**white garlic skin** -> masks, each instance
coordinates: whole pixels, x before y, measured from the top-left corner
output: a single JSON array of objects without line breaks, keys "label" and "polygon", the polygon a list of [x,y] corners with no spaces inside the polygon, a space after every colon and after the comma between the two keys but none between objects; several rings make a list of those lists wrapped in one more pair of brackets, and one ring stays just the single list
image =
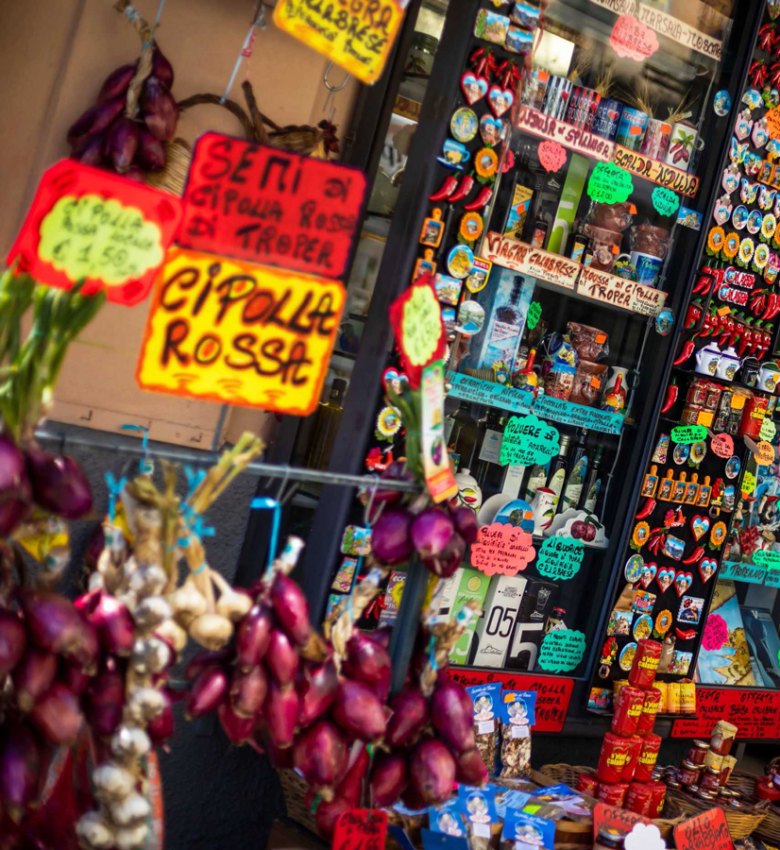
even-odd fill
[{"label": "white garlic skin", "polygon": [[145,822],[136,826],[117,830],[115,834],[115,845],[118,850],[141,850],[145,843],[149,833],[149,828]]},{"label": "white garlic skin", "polygon": [[98,812],[90,812],[83,815],[76,824],[76,832],[80,846],[86,850],[107,850],[115,845],[115,833]]},{"label": "white garlic skin", "polygon": [[133,617],[136,624],[141,631],[151,631],[172,616],[171,608],[167,601],[162,596],[153,596],[145,599],[137,605],[133,611]]},{"label": "white garlic skin", "polygon": [[224,647],[233,636],[233,626],[230,620],[218,614],[207,614],[200,616],[189,625],[189,634],[192,639],[208,650],[215,651]]},{"label": "white garlic skin", "polygon": [[105,803],[123,800],[133,793],[136,782],[134,775],[119,765],[108,763],[100,766],[94,770],[92,778],[95,789],[95,795],[100,801]]},{"label": "white garlic skin", "polygon": [[132,664],[137,673],[144,675],[159,673],[166,669],[174,660],[171,648],[163,641],[158,638],[153,637],[134,641]]},{"label": "white garlic skin", "polygon": [[208,604],[206,599],[189,579],[167,598],[177,622],[186,627],[195,619],[207,611]]},{"label": "white garlic skin", "polygon": [[121,801],[113,804],[109,808],[109,814],[112,821],[117,825],[123,828],[134,826],[143,821],[151,814],[151,806],[145,797],[136,793]]},{"label": "white garlic skin", "polygon": [[234,622],[238,622],[246,615],[253,605],[253,601],[249,595],[245,593],[230,590],[222,593],[216,605],[216,609],[219,614]]},{"label": "white garlic skin", "polygon": [[168,619],[159,625],[154,631],[154,635],[168,642],[178,654],[186,648],[188,640],[187,632],[172,619]]},{"label": "white garlic skin", "polygon": [[137,727],[121,726],[113,735],[111,741],[111,751],[117,757],[124,760],[137,759],[147,754],[151,749],[151,741],[147,733],[142,729]]},{"label": "white garlic skin", "polygon": [[160,567],[156,565],[152,565],[141,568],[137,568],[132,574],[129,582],[131,591],[136,593],[138,597],[158,596],[163,592],[168,582],[168,578],[164,570]]},{"label": "white garlic skin", "polygon": [[133,721],[139,724],[144,724],[158,715],[165,709],[165,702],[164,698],[155,688],[143,687],[132,692],[126,705],[129,714]]}]

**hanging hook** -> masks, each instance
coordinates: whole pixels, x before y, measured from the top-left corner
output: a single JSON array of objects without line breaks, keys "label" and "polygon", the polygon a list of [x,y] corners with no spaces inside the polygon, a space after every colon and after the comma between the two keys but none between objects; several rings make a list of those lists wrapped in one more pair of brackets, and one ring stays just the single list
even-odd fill
[{"label": "hanging hook", "polygon": [[370,488],[368,501],[364,509],[363,516],[363,522],[364,526],[369,527],[379,518],[384,508],[384,504],[381,505],[376,515],[372,517],[372,509],[379,486],[380,480],[378,475],[375,472],[372,476],[373,482]]},{"label": "hanging hook", "polygon": [[151,458],[148,445],[149,441],[149,430],[146,426],[131,424],[123,424],[120,430],[131,431],[137,431],[141,433],[143,456],[139,462],[139,474],[144,475],[151,475],[154,471],[154,464]]},{"label": "hanging hook", "polygon": [[337,93],[343,90],[348,83],[351,76],[349,72],[345,72],[343,80],[339,83],[334,85],[329,79],[329,74],[333,68],[334,64],[331,60],[327,64],[323,73],[323,83],[326,89],[331,93]]}]

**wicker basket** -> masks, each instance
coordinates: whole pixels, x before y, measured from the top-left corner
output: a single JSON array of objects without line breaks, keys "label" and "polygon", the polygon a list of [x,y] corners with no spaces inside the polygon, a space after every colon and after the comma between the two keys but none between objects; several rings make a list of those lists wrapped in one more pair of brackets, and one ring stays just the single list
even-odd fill
[{"label": "wicker basket", "polygon": [[[748,811],[739,811],[727,808],[723,809],[732,839],[737,840],[745,839],[758,829],[767,816],[767,811],[755,809]],[[686,817],[693,817],[713,808],[712,804],[692,798],[675,790],[669,790],[666,799],[674,801]]]},{"label": "wicker basket", "polygon": [[727,783],[727,788],[735,791],[741,794],[746,799],[751,800],[755,800],[755,794],[756,776],[742,771],[733,771]]},{"label": "wicker basket", "polygon": [[308,787],[306,781],[292,769],[282,769],[278,772],[289,819],[312,832],[317,833],[314,815],[310,807],[306,803]]},{"label": "wicker basket", "polygon": [[756,836],[776,847],[780,846],[780,806],[774,806],[769,806],[766,810],[766,816],[759,826],[756,830]]}]

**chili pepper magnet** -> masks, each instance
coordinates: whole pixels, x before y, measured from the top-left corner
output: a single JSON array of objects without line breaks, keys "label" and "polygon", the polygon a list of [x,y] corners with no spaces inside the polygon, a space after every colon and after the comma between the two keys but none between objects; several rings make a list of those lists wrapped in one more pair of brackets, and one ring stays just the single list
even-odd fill
[{"label": "chili pepper magnet", "polygon": [[657,503],[655,499],[647,497],[641,509],[637,513],[635,518],[638,520],[642,520],[648,518],[652,514],[656,507]]},{"label": "chili pepper magnet", "polygon": [[697,545],[688,557],[685,558],[680,562],[684,565],[692,565],[698,563],[702,559],[705,554],[705,550],[703,546]]},{"label": "chili pepper magnet", "polygon": [[672,383],[667,388],[664,403],[661,409],[661,413],[667,413],[673,408],[678,398],[679,392],[679,388],[677,384]]},{"label": "chili pepper magnet", "polygon": [[696,636],[696,630],[692,629],[682,629],[676,626],[675,633],[677,638],[682,641],[693,640]]},{"label": "chili pepper magnet", "polygon": [[632,534],[632,548],[634,548],[639,552],[647,542],[650,535],[650,525],[646,522],[639,522],[635,527]]}]

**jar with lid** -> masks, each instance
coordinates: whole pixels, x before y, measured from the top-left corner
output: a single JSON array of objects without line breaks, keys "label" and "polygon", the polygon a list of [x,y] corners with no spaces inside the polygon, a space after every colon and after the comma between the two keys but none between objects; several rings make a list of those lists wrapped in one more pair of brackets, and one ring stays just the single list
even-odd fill
[{"label": "jar with lid", "polygon": [[710,749],[710,743],[702,740],[694,740],[692,747],[688,750],[687,759],[694,764],[699,765],[704,765],[706,760],[707,754]]},{"label": "jar with lid", "polygon": [[710,803],[714,803],[716,798],[716,794],[711,791],[706,789],[702,787],[698,791],[696,795],[699,799],[705,802]]},{"label": "jar with lid", "polygon": [[700,785],[701,789],[717,793],[720,786],[720,771],[715,768],[709,767],[703,769],[700,780]]},{"label": "jar with lid", "polygon": [[682,785],[690,786],[698,784],[700,775],[703,769],[703,766],[694,764],[687,759],[682,761],[679,778]]},{"label": "jar with lid", "polygon": [[608,827],[601,828],[594,844],[594,850],[622,850],[625,844],[625,834]]},{"label": "jar with lid", "polygon": [[[713,752],[723,756],[729,755],[738,730],[735,725],[724,720],[719,720],[715,725],[712,733],[710,745]],[[758,436],[756,433],[755,437],[757,440]],[[752,434],[747,436],[753,436]]]}]

